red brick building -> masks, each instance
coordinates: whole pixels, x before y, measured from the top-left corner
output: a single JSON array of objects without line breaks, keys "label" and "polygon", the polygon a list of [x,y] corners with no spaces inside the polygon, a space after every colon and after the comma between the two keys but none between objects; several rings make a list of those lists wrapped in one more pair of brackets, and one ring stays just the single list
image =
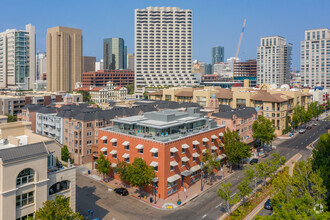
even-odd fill
[{"label": "red brick building", "polygon": [[83,87],[87,87],[92,86],[101,87],[105,86],[107,82],[112,81],[114,85],[118,86],[122,86],[133,85],[134,83],[134,71],[132,70],[100,70],[96,72],[86,72],[82,74],[82,81]]},{"label": "red brick building", "polygon": [[251,60],[247,60],[244,62],[236,62],[234,65],[234,69],[235,77],[257,77],[257,61],[254,59],[249,59]]},{"label": "red brick building", "polygon": [[[98,152],[103,154],[112,162],[111,166],[115,167],[119,161],[125,161],[128,163],[132,163],[136,157],[143,158],[149,166],[153,167],[157,177],[154,178],[152,186],[147,187],[147,191],[152,192],[155,187],[157,190],[157,197],[166,198],[176,192],[188,188],[200,179],[202,156],[206,149],[217,155],[222,164],[225,162],[225,157],[224,150],[221,139],[225,130],[224,126],[217,126],[215,122],[201,114],[196,112],[196,108],[188,108],[186,112],[168,109],[157,112],[150,112],[143,115],[123,118],[112,120],[114,126],[105,128],[99,130]],[[111,173],[113,177],[120,180],[119,175]]]}]

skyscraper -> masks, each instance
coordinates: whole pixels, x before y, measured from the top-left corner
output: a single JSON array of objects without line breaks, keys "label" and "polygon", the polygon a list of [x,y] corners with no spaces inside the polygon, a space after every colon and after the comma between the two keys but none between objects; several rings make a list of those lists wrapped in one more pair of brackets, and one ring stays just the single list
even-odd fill
[{"label": "skyscraper", "polygon": [[224,47],[218,46],[214,47],[212,49],[212,65],[214,65],[216,63],[224,62]]},{"label": "skyscraper", "polygon": [[311,87],[316,87],[314,86],[319,85],[325,88],[330,88],[330,34],[330,30],[326,28],[320,29],[305,30],[305,40],[301,42],[301,67],[300,71],[301,79],[301,84]]},{"label": "skyscraper", "polygon": [[103,47],[104,69],[109,70],[113,70],[126,69],[127,61],[127,48],[124,44],[124,40],[121,38],[106,38],[108,39],[104,39]]},{"label": "skyscraper", "polygon": [[47,64],[46,53],[44,52],[37,52],[36,59],[36,64],[37,62],[36,69],[36,80],[42,80],[43,77],[42,77],[47,71],[46,72],[47,68],[47,66],[46,62]]},{"label": "skyscraper", "polygon": [[35,28],[32,24],[25,25],[25,30],[8,29],[4,32],[0,33],[0,88],[15,87],[19,89],[29,89],[33,88],[35,80],[36,70],[36,37]]},{"label": "skyscraper", "polygon": [[96,57],[87,56],[83,56],[83,68],[82,72],[84,73],[85,72],[94,72],[95,70]]},{"label": "skyscraper", "polygon": [[127,69],[130,70],[134,70],[134,55],[128,54],[127,57]]},{"label": "skyscraper", "polygon": [[287,44],[285,38],[278,36],[273,36],[269,37],[264,37],[260,39],[260,45],[257,49],[257,85],[266,84],[275,84],[278,86],[285,84],[289,84],[290,77],[291,59],[292,44]]},{"label": "skyscraper", "polygon": [[135,92],[141,96],[146,86],[162,86],[171,85],[175,86],[184,85],[193,85],[197,83],[192,72],[192,68],[191,64],[192,60],[192,11],[181,9],[177,7],[148,7],[147,9],[135,9]]},{"label": "skyscraper", "polygon": [[72,91],[75,87],[75,82],[81,82],[82,68],[82,31],[79,29],[57,26],[59,27],[48,28],[47,33],[47,91]]}]

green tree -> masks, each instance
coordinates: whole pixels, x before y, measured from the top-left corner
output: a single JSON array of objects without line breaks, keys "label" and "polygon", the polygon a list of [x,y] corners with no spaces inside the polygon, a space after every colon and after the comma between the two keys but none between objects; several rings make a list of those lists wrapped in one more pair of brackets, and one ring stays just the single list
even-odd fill
[{"label": "green tree", "polygon": [[241,142],[240,139],[241,139],[237,131],[230,131],[227,127],[227,129],[224,134],[224,144],[225,152],[227,156],[227,161],[229,162],[230,166],[230,171],[232,171],[232,168],[233,164],[238,164],[242,159],[249,158],[251,155],[250,150],[251,150],[249,146],[245,143]]},{"label": "green tree", "polygon": [[35,214],[35,219],[38,220],[56,220],[60,219],[71,220],[82,220],[83,218],[78,212],[74,213],[72,209],[70,207],[70,198],[66,198],[65,196],[61,195],[55,195],[55,199],[51,201],[47,200],[47,201],[43,203],[43,207],[38,210]]},{"label": "green tree", "polygon": [[146,90],[143,94],[144,99],[147,99],[148,97],[148,92]]},{"label": "green tree", "polygon": [[101,153],[97,161],[96,161],[98,165],[97,168],[98,173],[102,174],[104,178],[108,175],[111,169],[110,165],[111,165],[110,161],[104,157],[103,153]]},{"label": "green tree", "polygon": [[309,121],[313,116],[312,117],[311,111],[306,111],[304,107],[299,105],[296,105],[294,109],[293,119],[295,127],[298,127],[301,123],[305,123]]},{"label": "green tree", "polygon": [[255,120],[252,126],[253,134],[253,138],[257,139],[262,143],[263,147],[265,143],[268,144],[272,143],[270,142],[277,136],[273,133],[275,132],[275,128],[270,120],[266,119],[264,116],[260,115],[259,115],[256,121]]},{"label": "green tree", "polygon": [[4,114],[9,118],[7,118],[7,122],[9,123],[12,122],[16,122],[17,121],[17,117],[13,115],[8,114]]},{"label": "green tree", "polygon": [[221,164],[220,160],[217,159],[217,155],[213,153],[210,153],[209,149],[208,148],[204,154],[203,152],[202,160],[204,164],[203,166],[203,170],[207,172],[207,173],[210,178],[210,184],[212,184],[213,172],[213,170],[219,168]]},{"label": "green tree", "polygon": [[315,101],[311,103],[308,108],[308,111],[311,116],[311,117],[318,118],[319,115],[322,114],[325,109],[325,107],[324,106],[319,104],[319,103]]},{"label": "green tree", "polygon": [[61,149],[61,160],[67,162],[70,157],[70,154],[67,146],[65,144]]},{"label": "green tree", "polygon": [[[251,165],[249,164],[246,168],[245,166],[244,175],[245,173],[245,178],[250,181],[253,181],[254,185],[254,189],[256,189],[259,178],[259,176],[256,168],[255,165]],[[256,192],[255,190],[255,194],[256,196]]]},{"label": "green tree", "polygon": [[91,100],[91,96],[89,92],[87,91],[79,90],[81,91],[78,91],[76,92],[82,94],[83,98],[83,102],[89,102]]},{"label": "green tree", "polygon": [[113,171],[119,174],[122,181],[125,181],[125,179],[124,179],[127,166],[127,163],[124,161],[119,161],[116,167],[112,168],[115,170]]},{"label": "green tree", "polygon": [[252,191],[251,187],[250,186],[250,181],[248,177],[245,177],[242,181],[237,187],[238,191],[239,189],[238,194],[241,199],[242,199],[243,203],[243,208],[245,207],[246,201],[246,196],[248,196]]},{"label": "green tree", "polygon": [[226,209],[230,220],[231,210],[232,205],[233,205],[238,202],[238,197],[236,193],[235,196],[231,196],[231,192],[230,188],[232,185],[232,183],[222,183],[217,191],[218,196],[226,201],[225,202]]},{"label": "green tree", "polygon": [[127,164],[125,171],[122,175],[123,175],[123,179],[127,181],[133,186],[141,188],[148,185],[152,183],[152,179],[156,176],[153,167],[147,165],[145,161],[141,158],[136,157],[133,163],[131,164]]},{"label": "green tree", "polygon": [[126,87],[128,91],[129,94],[134,94],[134,86],[132,83],[131,85],[127,85]]}]

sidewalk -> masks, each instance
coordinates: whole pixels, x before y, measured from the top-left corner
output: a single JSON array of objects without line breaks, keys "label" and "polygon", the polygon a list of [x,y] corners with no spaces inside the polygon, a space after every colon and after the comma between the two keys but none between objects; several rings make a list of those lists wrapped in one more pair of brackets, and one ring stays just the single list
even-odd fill
[{"label": "sidewalk", "polygon": [[[150,205],[155,208],[162,209],[173,209],[184,206],[188,202],[194,199],[203,194],[236,172],[228,173],[230,169],[225,166],[223,167],[224,173],[224,178],[222,178],[222,172],[218,171],[214,176],[212,181],[212,185],[209,184],[209,179],[208,177],[206,183],[204,178],[203,180],[203,190],[201,193],[201,180],[197,181],[185,191],[180,191],[172,195],[165,199],[157,198],[156,202],[150,203],[150,198],[155,199],[155,195],[144,192],[145,197],[141,197],[140,193],[138,189],[122,183],[122,182],[115,179],[111,179],[110,181],[106,182],[102,180],[103,178],[98,174],[96,170],[91,170],[90,174],[88,174],[88,168],[81,166],[77,167],[77,172],[78,172],[104,184],[110,187],[108,191],[112,191],[112,189],[120,187],[124,187],[128,190],[130,195],[140,201]],[[180,205],[177,205],[178,198],[180,198],[182,202]]]}]

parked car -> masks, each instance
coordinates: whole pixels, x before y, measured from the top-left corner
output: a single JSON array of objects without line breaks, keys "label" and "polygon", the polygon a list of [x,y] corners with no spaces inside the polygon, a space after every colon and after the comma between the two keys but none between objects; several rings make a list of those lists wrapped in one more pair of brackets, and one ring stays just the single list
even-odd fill
[{"label": "parked car", "polygon": [[317,126],[318,124],[319,123],[315,122],[314,121],[313,126]]},{"label": "parked car", "polygon": [[120,195],[125,196],[129,195],[128,190],[125,188],[118,188],[114,189],[115,192]]},{"label": "parked car", "polygon": [[307,129],[308,130],[312,129],[312,126],[307,126],[306,130]]},{"label": "parked car", "polygon": [[272,210],[271,199],[269,199],[265,202],[264,207],[265,209]]},{"label": "parked car", "polygon": [[301,128],[299,131],[300,134],[302,134],[306,132],[306,129],[305,128]]},{"label": "parked car", "polygon": [[257,158],[253,158],[250,162],[251,165],[258,163],[258,159]]}]

